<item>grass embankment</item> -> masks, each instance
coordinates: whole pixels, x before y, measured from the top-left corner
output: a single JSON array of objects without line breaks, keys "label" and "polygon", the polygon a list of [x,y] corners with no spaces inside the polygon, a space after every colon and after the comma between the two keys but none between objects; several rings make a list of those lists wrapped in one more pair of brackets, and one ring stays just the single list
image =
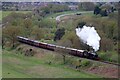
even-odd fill
[{"label": "grass embankment", "polygon": [[118,53],[115,51],[111,51],[105,52],[99,51],[101,52],[98,52],[99,57],[103,60],[106,61],[108,61],[118,63]]},{"label": "grass embankment", "polygon": [[[3,77],[6,78],[11,78],[9,77],[14,78],[97,78],[98,76],[90,74],[83,72],[76,71],[71,69],[67,67],[65,67],[65,65],[56,64],[52,64],[50,65],[45,62],[43,58],[27,57],[23,55],[19,54],[16,54],[16,51],[13,51],[3,50]],[[49,59],[50,55],[49,57],[45,58],[46,60]],[[18,51],[17,53],[19,53]]]}]

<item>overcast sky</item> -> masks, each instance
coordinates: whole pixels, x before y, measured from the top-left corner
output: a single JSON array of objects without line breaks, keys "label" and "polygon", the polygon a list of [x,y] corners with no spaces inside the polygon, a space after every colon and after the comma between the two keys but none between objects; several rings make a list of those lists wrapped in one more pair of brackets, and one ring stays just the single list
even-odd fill
[{"label": "overcast sky", "polygon": [[3,2],[119,2],[120,0],[0,0]]}]

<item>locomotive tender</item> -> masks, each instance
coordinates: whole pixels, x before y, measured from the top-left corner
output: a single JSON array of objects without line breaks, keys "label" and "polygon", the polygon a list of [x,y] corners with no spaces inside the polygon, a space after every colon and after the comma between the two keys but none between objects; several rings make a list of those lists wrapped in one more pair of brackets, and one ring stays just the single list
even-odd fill
[{"label": "locomotive tender", "polygon": [[65,47],[51,44],[46,43],[34,40],[33,40],[19,36],[17,36],[18,41],[23,43],[27,44],[41,48],[46,49],[53,51],[54,51],[58,48],[67,50],[69,53],[71,55],[84,58],[92,59],[97,60],[98,59],[98,55],[94,52],[89,52],[85,50],[80,50],[72,48]]}]

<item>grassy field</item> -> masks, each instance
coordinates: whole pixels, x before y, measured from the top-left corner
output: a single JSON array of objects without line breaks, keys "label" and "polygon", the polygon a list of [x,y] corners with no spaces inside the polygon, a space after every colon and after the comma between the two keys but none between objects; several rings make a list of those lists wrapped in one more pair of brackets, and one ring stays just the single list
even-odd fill
[{"label": "grassy field", "polygon": [[[0,11],[0,15],[1,15],[3,16],[0,18],[5,17],[11,13],[13,12],[20,13],[27,13],[32,11]],[[52,14],[51,16],[51,14],[45,17],[47,17],[47,19],[51,17],[55,17],[59,15],[64,14],[72,13],[81,12],[79,11],[65,11],[67,12],[63,12]]]},{"label": "grassy field", "polygon": [[3,73],[2,73],[4,78],[97,78],[98,76],[91,74],[86,73],[81,71],[81,72],[73,70],[69,68],[64,66],[65,65],[56,64],[58,65],[50,64],[52,65],[46,64],[44,60],[33,57],[26,57],[20,54],[14,54],[16,53],[15,51],[11,51],[3,50]]},{"label": "grassy field", "polygon": [[8,15],[13,12],[20,13],[27,13],[32,11],[0,11],[0,20],[2,20],[2,18],[6,17]]},{"label": "grassy field", "polygon": [[[65,11],[66,12],[62,12],[56,13],[51,15],[51,14],[45,17],[44,19],[46,20],[47,19],[51,19],[53,16],[53,20],[55,20],[56,17],[63,14],[70,14],[83,12],[85,11]],[[84,14],[91,15],[92,12],[90,11],[86,11],[87,13]]]}]

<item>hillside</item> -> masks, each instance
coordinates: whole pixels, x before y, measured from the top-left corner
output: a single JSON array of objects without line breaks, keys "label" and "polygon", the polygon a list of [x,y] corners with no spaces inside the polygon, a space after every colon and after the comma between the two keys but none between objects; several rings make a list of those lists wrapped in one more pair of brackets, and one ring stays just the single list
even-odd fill
[{"label": "hillside", "polygon": [[[98,76],[88,73],[87,73],[80,71],[80,72],[69,68],[66,66],[62,64],[57,64],[57,61],[52,62],[52,60],[51,63],[52,64],[48,64],[48,62],[50,59],[51,61],[53,57],[54,56],[56,55],[50,53],[52,53],[51,51],[43,50],[41,50],[45,52],[43,54],[39,53],[39,58],[37,54],[37,58],[35,57],[29,57],[22,55],[18,52],[14,50],[13,51],[3,50],[3,77],[6,78],[54,78],[52,77],[57,78],[94,78],[98,77]],[[60,62],[59,60],[58,62]]]},{"label": "hillside", "polygon": [[[118,35],[118,20],[119,14],[117,10],[117,4],[113,6],[100,4],[100,3],[95,4],[91,2],[90,3],[88,2],[89,3],[84,3],[76,4],[77,9],[71,9],[76,6],[72,6],[72,8],[66,4],[68,3],[62,3],[58,4],[52,3],[35,7],[32,11],[16,11],[19,9],[12,11],[0,11],[0,21],[3,20],[0,24],[1,26],[2,24],[2,38],[1,36],[2,42],[1,40],[2,46],[2,56],[3,58],[2,65],[3,63],[2,72],[4,78],[103,78],[101,77],[110,78],[118,78],[118,65],[108,64],[99,61],[105,61],[106,61],[114,63],[118,63],[118,53],[120,49],[118,49],[118,43],[120,42],[120,38]],[[18,42],[17,36],[21,36],[26,38],[43,42],[56,45],[61,46],[72,48],[75,48],[75,50],[70,50],[70,52],[65,52],[65,50],[62,50],[57,47],[53,50],[58,51],[56,52],[50,51],[32,46],[23,44],[23,43]],[[78,52],[79,50],[83,50],[88,51],[85,53],[81,55],[85,57],[84,58],[76,57],[75,55],[79,56]],[[75,54],[74,56],[70,55],[67,54],[72,54],[70,53]],[[9,5],[13,6],[10,2]],[[95,35],[96,33],[97,37],[93,35]],[[31,44],[29,41],[28,39],[29,44]],[[91,60],[88,58],[92,58]],[[98,61],[94,61],[97,59]],[[93,46],[91,45],[96,44]],[[22,8],[25,9],[25,7]],[[62,52],[57,52],[60,51]]]}]

